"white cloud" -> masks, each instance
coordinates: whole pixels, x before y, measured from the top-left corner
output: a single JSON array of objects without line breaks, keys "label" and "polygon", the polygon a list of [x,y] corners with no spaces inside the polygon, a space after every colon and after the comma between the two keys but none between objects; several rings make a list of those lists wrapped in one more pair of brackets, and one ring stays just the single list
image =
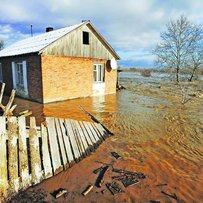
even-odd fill
[{"label": "white cloud", "polygon": [[84,19],[91,20],[97,29],[120,54],[123,59],[137,59],[137,61],[141,60],[152,61],[151,50],[159,40],[159,33],[165,29],[165,25],[170,19],[174,19],[178,17],[182,14],[188,16],[190,20],[196,23],[203,23],[203,11],[202,13],[203,4],[203,0],[170,0],[166,1],[160,0],[104,0],[100,1],[94,0],[31,0],[0,0],[0,39],[7,40],[8,44],[12,43],[16,40],[29,36],[30,28],[30,24],[33,24],[33,29],[34,33],[39,32],[44,32],[45,26],[52,26],[56,28],[62,27],[77,23]]}]

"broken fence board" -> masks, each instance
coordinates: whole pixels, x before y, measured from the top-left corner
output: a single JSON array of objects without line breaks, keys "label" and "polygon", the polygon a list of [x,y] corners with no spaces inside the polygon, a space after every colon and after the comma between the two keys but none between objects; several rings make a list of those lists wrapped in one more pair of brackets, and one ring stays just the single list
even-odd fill
[{"label": "broken fence board", "polygon": [[75,136],[78,147],[80,151],[80,153],[82,156],[86,156],[85,149],[83,145],[82,138],[81,140],[81,135],[79,133],[77,128],[76,128],[74,120],[70,120],[70,122],[72,126],[73,131]]},{"label": "broken fence board", "polygon": [[30,124],[29,137],[30,149],[31,167],[31,172],[32,184],[36,184],[40,182],[42,179],[42,174],[41,161],[39,145],[39,139],[37,135],[36,124],[36,122],[35,117],[30,117]]},{"label": "broken fence board", "polygon": [[55,120],[56,129],[59,141],[59,146],[61,151],[62,159],[64,167],[65,167],[68,162],[67,157],[65,152],[65,148],[62,135],[61,132],[59,121],[56,117]]},{"label": "broken fence board", "polygon": [[105,139],[106,138],[108,134],[104,128],[103,128],[101,124],[97,123],[94,123],[97,128],[100,132],[103,138]]},{"label": "broken fence board", "polygon": [[49,140],[50,148],[52,163],[54,171],[54,174],[56,174],[62,171],[63,169],[61,162],[60,154],[59,149],[57,137],[56,131],[55,127],[54,118],[51,118],[50,117],[46,118],[46,119],[48,131],[48,136]]},{"label": "broken fence board", "polygon": [[7,175],[7,160],[6,153],[7,155],[6,148],[6,118],[4,117],[0,117],[0,202],[4,200],[7,195],[8,184]]},{"label": "broken fence board", "polygon": [[21,186],[23,189],[27,188],[30,184],[30,178],[28,164],[28,156],[27,149],[26,132],[26,122],[25,117],[19,117],[18,120],[19,131],[18,135],[19,145],[19,164],[20,176]]},{"label": "broken fence board", "polygon": [[95,146],[97,147],[97,140],[95,138],[88,125],[87,122],[83,121],[84,126],[87,132],[90,137],[90,138]]},{"label": "broken fence board", "polygon": [[91,122],[89,122],[85,123],[89,126],[89,128],[91,131],[93,135],[96,140],[97,143],[101,143],[100,137],[97,135],[97,133],[94,128],[91,124]]},{"label": "broken fence board", "polygon": [[64,141],[66,153],[68,160],[69,164],[72,165],[74,161],[74,157],[72,152],[70,143],[69,138],[68,132],[67,131],[65,127],[65,120],[60,118],[59,121],[62,134],[63,139]]},{"label": "broken fence board", "polygon": [[17,130],[18,126],[17,125],[17,118],[15,117],[9,117],[8,120],[8,165],[9,183],[9,195],[11,196],[13,193],[18,192],[19,188],[19,184],[18,169],[18,148],[17,141],[18,137]]},{"label": "broken fence board", "polygon": [[74,132],[73,132],[71,124],[69,119],[65,119],[66,126],[67,130],[70,140],[72,148],[74,155],[75,161],[81,160],[80,159],[81,155],[78,147],[77,144],[74,134]]},{"label": "broken fence board", "polygon": [[97,134],[97,135],[102,142],[104,139],[102,135],[98,129],[97,129],[96,125],[92,122],[90,123]]},{"label": "broken fence board", "polygon": [[41,129],[42,145],[42,159],[44,170],[44,174],[45,178],[48,178],[53,176],[52,168],[51,165],[51,161],[48,145],[48,136],[47,129],[42,123],[41,125]]},{"label": "broken fence board", "polygon": [[79,121],[79,124],[84,134],[88,144],[91,149],[91,151],[94,147],[94,142],[91,140],[89,135],[85,128],[85,127],[82,121]]},{"label": "broken fence board", "polygon": [[88,144],[86,140],[85,136],[81,128],[81,126],[80,126],[78,121],[74,120],[73,121],[73,122],[75,126],[75,127],[77,130],[81,138],[81,140],[83,144],[84,150],[87,151],[88,151]]}]

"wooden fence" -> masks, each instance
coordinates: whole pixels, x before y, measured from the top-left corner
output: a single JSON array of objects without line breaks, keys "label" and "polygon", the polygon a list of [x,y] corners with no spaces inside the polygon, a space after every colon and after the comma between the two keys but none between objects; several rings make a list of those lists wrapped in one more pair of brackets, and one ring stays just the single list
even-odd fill
[{"label": "wooden fence", "polygon": [[30,126],[26,128],[26,122],[25,117],[0,117],[0,202],[4,201],[6,198],[16,194],[19,190],[23,190],[32,185],[39,183],[43,180],[55,175],[63,170],[68,168],[95,150],[101,142],[105,139],[108,134],[104,127],[98,123],[79,121],[67,119],[46,117],[45,125],[41,124],[41,126],[36,126],[36,121],[34,117],[30,117]]}]

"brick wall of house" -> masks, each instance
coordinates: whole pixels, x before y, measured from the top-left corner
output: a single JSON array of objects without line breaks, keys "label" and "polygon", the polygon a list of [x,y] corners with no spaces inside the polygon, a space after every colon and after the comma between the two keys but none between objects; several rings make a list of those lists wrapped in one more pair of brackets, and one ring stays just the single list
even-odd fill
[{"label": "brick wall of house", "polygon": [[42,96],[43,98],[42,92],[42,88],[41,69],[41,56],[37,55],[24,55],[20,56],[10,57],[1,58],[0,61],[1,65],[2,63],[3,80],[6,84],[5,94],[10,95],[10,93],[13,88],[12,69],[12,62],[19,62],[26,61],[27,73],[28,88],[29,98],[31,100],[42,102]]},{"label": "brick wall of house", "polygon": [[[41,60],[42,68],[43,93],[44,99],[44,103],[63,100],[90,96],[93,94],[93,63],[104,63],[106,66],[106,60],[93,59],[89,58],[69,57],[63,56],[65,57],[57,56],[42,56]],[[113,70],[107,71],[105,67],[105,94],[116,93],[116,83],[117,75],[116,71],[111,71]]]},{"label": "brick wall of house", "polygon": [[116,89],[117,77],[117,70],[112,70],[110,66],[109,61],[106,63],[105,74],[105,84],[106,82],[105,89],[105,94],[109,94],[116,93]]}]

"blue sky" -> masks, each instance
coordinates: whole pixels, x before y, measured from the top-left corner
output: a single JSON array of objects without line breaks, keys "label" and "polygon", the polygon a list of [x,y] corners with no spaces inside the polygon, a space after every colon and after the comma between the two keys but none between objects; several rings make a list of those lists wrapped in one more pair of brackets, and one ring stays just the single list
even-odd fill
[{"label": "blue sky", "polygon": [[160,32],[165,30],[165,26],[168,21],[176,19],[181,15],[187,16],[189,20],[197,24],[203,24],[203,0],[0,0],[0,40],[4,40],[7,46],[19,40],[30,37],[30,25],[33,24],[33,33],[35,35],[45,32],[45,27],[50,26],[54,27],[55,29],[79,23],[83,20],[90,20],[96,28],[112,46],[115,49],[122,59],[119,63],[119,65],[127,67],[153,67],[154,56],[151,54],[152,50],[159,41]]}]

